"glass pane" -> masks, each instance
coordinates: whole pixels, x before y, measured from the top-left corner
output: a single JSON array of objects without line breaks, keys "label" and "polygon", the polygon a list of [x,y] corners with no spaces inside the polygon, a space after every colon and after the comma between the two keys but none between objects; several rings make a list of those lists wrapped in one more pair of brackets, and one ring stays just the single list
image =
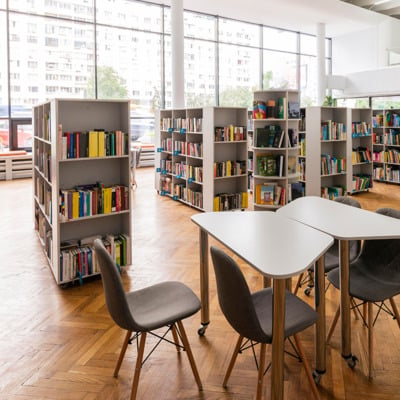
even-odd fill
[{"label": "glass pane", "polygon": [[296,33],[283,30],[279,29],[264,27],[263,30],[263,48],[268,49],[280,50],[282,51],[297,52],[297,35]]},{"label": "glass pane", "polygon": [[9,8],[12,10],[53,17],[59,17],[82,21],[87,21],[94,22],[94,9],[93,0],[77,1],[73,2],[65,1],[61,2],[59,1],[37,0],[9,0]]},{"label": "glass pane", "polygon": [[275,51],[264,51],[263,56],[263,89],[298,89],[297,80],[297,56],[294,54],[277,52]]},{"label": "glass pane", "polygon": [[18,148],[27,148],[31,149],[32,147],[32,143],[33,131],[32,124],[28,125],[29,124],[18,124],[16,130],[17,128],[17,140]]},{"label": "glass pane", "polygon": [[199,107],[209,105],[215,105],[215,43],[189,39],[185,39],[185,69],[184,73],[185,81],[185,99],[186,107]]},{"label": "glass pane", "polygon": [[300,53],[302,54],[315,55],[316,57],[316,38],[317,37],[304,34],[300,34]]},{"label": "glass pane", "polygon": [[6,0],[0,0],[0,9],[5,9],[6,5]]},{"label": "glass pane", "polygon": [[164,40],[164,44],[165,66],[164,65],[165,72],[165,101],[164,108],[168,109],[172,107],[172,60],[171,43],[171,39],[168,35]]},{"label": "glass pane", "polygon": [[258,25],[252,24],[220,18],[219,21],[219,39],[221,42],[248,45],[252,46],[259,47],[260,43],[259,39],[260,37],[260,26]]},{"label": "glass pane", "polygon": [[317,101],[317,62],[316,57],[308,56],[300,56],[300,88],[301,106],[304,107],[314,105],[316,105]]},{"label": "glass pane", "polygon": [[171,34],[171,9],[166,7],[164,7],[164,32],[167,34]]},{"label": "glass pane", "polygon": [[117,5],[115,2],[107,1],[97,1],[96,19],[98,23],[123,27],[127,27],[141,30],[157,32],[161,32],[162,28],[161,17],[161,7],[157,5],[129,0],[119,0]]},{"label": "glass pane", "polygon": [[94,66],[94,47],[93,26],[75,22],[10,13],[10,73],[11,103],[17,117],[22,116],[20,113],[38,103],[54,97],[73,98],[91,98],[94,94],[93,84]]},{"label": "glass pane", "polygon": [[260,64],[259,57],[259,50],[241,46],[227,45],[220,45],[219,55],[220,54],[219,68],[220,74],[220,87],[219,100],[220,106],[235,106],[252,107],[253,91],[259,89]]},{"label": "glass pane", "polygon": [[400,55],[398,51],[394,52],[394,51],[389,50],[389,65],[399,65],[400,63]]},{"label": "glass pane", "polygon": [[355,98],[345,99],[337,98],[337,106],[340,107],[360,108],[369,108],[369,98],[367,97],[365,98]]},{"label": "glass pane", "polygon": [[184,12],[184,33],[185,37],[190,37],[198,39],[215,40],[215,17],[196,13],[190,12]]},{"label": "glass pane", "polygon": [[9,150],[9,120],[7,119],[0,119],[0,152],[7,151]]},{"label": "glass pane", "polygon": [[325,57],[330,58],[331,56],[331,52],[332,40],[330,39],[326,39],[325,42]]},{"label": "glass pane", "polygon": [[388,96],[386,97],[373,97],[372,100],[372,108],[375,109],[388,109],[393,108],[400,109],[400,96]]},{"label": "glass pane", "polygon": [[155,137],[154,117],[152,118],[131,118],[130,122],[130,126],[132,134],[131,141],[137,141],[143,143],[154,143]]},{"label": "glass pane", "polygon": [[[161,94],[161,36],[157,34],[105,27],[97,27],[97,34],[98,53],[97,66],[98,98],[109,99],[131,99],[131,117],[154,118],[154,109],[160,106]],[[131,132],[133,137],[138,137],[143,134],[143,129],[137,130]],[[154,137],[154,128],[151,133]]]},{"label": "glass pane", "polygon": [[8,117],[8,95],[7,72],[7,46],[6,23],[6,15],[4,12],[0,12],[0,117]]}]

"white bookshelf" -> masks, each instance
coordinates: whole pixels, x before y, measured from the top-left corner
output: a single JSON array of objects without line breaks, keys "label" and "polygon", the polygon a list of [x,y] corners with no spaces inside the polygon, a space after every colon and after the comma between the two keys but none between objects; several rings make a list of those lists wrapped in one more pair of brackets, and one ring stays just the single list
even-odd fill
[{"label": "white bookshelf", "polygon": [[[88,271],[81,271],[80,277],[75,271],[63,271],[60,259],[62,245],[69,241],[77,244],[81,251],[80,241],[88,238],[109,235],[109,238],[122,234],[128,237],[127,255],[126,264],[130,264],[132,232],[131,225],[130,157],[129,114],[129,101],[83,100],[55,99],[34,107],[33,180],[35,227],[57,284],[64,284],[100,273],[94,264]],[[102,130],[114,136],[114,131],[121,131],[128,135],[125,139],[125,144],[120,146],[121,151],[113,151],[116,155],[67,158],[63,156],[62,143],[67,132],[76,133],[90,132],[96,129]],[[112,192],[124,193],[124,197],[118,205],[113,202],[111,212],[104,213],[89,201],[93,193],[88,192],[80,195],[82,199],[87,199],[86,208],[83,203],[79,215],[71,218],[62,211],[65,203],[61,204],[61,193],[76,190],[76,186],[91,185],[100,182],[105,188],[113,186]],[[115,244],[109,249],[114,251]],[[114,253],[114,259],[118,255]]]},{"label": "white bookshelf", "polygon": [[[291,200],[291,189],[293,183],[298,182],[299,176],[297,163],[299,150],[298,139],[299,116],[294,118],[290,117],[288,112],[289,104],[295,103],[299,104],[299,92],[295,90],[266,90],[264,91],[255,91],[253,99],[253,163],[254,167],[253,174],[253,205],[255,210],[274,210],[287,203]],[[283,139],[280,145],[273,144],[272,146],[261,146],[259,141],[260,133],[260,129],[271,126],[278,127],[283,133]],[[266,176],[260,160],[266,160],[267,158],[279,160],[278,172],[274,175]],[[273,187],[271,186],[279,186],[280,195],[275,191],[273,198],[272,204],[267,204],[261,199],[266,198],[264,194],[256,194]],[[289,139],[289,130],[294,133],[296,139],[293,146]],[[266,107],[264,115],[256,112],[260,105]],[[275,103],[275,109],[268,104]]]},{"label": "white bookshelf", "polygon": [[[391,183],[400,184],[400,109],[391,109],[389,110],[373,110],[373,175],[375,180]],[[397,115],[395,120],[389,116]]]},{"label": "white bookshelf", "polygon": [[[246,208],[241,205],[246,203],[247,196],[247,108],[214,107],[160,110],[158,117],[159,123],[156,129],[156,141],[157,145],[156,162],[155,187],[159,194],[204,211],[215,211],[215,198],[222,194],[226,195],[225,205],[230,202],[233,195],[245,193],[243,200],[238,208]],[[243,140],[220,142],[215,142],[215,128],[231,126],[243,127]],[[235,162],[239,160],[243,161],[244,165],[240,174],[232,174],[225,176],[214,177],[214,163]]]}]

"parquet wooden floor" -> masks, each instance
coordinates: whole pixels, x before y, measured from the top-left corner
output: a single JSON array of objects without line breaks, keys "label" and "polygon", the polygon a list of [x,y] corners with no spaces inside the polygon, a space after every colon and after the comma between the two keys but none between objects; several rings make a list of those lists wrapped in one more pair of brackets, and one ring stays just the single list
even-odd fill
[{"label": "parquet wooden floor", "polygon": [[[62,289],[55,284],[33,228],[32,182],[28,179],[0,183],[0,296],[0,400],[57,399],[85,400],[129,398],[136,353],[134,346],[129,347],[118,379],[113,378],[113,372],[124,334],[111,320],[105,307],[101,280],[85,281],[84,285]],[[184,322],[204,386],[203,392],[198,392],[185,354],[177,354],[173,346],[162,344],[144,365],[138,392],[139,399],[197,399],[201,400],[228,399],[253,399],[256,386],[256,372],[251,353],[247,352],[239,356],[227,389],[222,388],[221,384],[227,363],[236,340],[236,335],[223,318],[217,302],[213,273],[210,269],[210,293],[211,323],[204,338],[197,335],[200,319],[200,313]],[[153,187],[153,168],[137,170],[136,176],[138,187],[133,195],[133,265],[123,271],[123,280],[126,290],[135,289],[164,280],[173,279],[185,282],[199,294],[198,228],[188,220],[197,211],[166,198],[157,195]],[[400,332],[395,322],[385,315],[381,315],[375,327],[375,379],[371,382],[367,379],[366,348],[366,329],[361,326],[361,322],[352,318],[353,351],[361,360],[352,371],[340,356],[339,328],[337,329],[327,350],[327,373],[323,376],[319,389],[322,399],[346,399],[350,400],[373,399],[400,399]],[[285,399],[311,399],[304,371],[298,361],[290,357],[285,357]],[[382,206],[400,207],[400,186],[376,184],[371,192],[355,196],[365,208],[373,210]],[[308,357],[313,366],[313,328],[300,334]],[[329,324],[338,303],[338,292],[329,288],[327,295],[327,315]],[[261,287],[261,277],[241,263],[252,290]],[[264,398],[270,398],[268,373],[266,381]],[[303,298],[312,303],[313,293],[309,299],[301,292]]]}]

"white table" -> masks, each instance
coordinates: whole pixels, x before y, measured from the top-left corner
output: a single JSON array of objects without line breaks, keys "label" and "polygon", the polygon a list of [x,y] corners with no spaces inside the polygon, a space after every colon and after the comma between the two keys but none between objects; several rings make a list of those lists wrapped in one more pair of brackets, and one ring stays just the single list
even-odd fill
[{"label": "white table", "polygon": [[[349,365],[354,365],[354,358],[351,352],[351,336],[349,282],[349,240],[385,239],[400,238],[400,220],[340,203],[314,196],[306,196],[295,200],[281,208],[277,211],[278,215],[292,219],[331,235],[339,240],[340,276],[340,288],[348,288],[341,291],[341,302],[340,306],[342,343],[342,356],[349,361]],[[318,267],[319,283],[316,294],[320,299],[324,299],[324,288],[323,269]]]},{"label": "white table", "polygon": [[209,321],[208,259],[208,234],[223,244],[264,276],[273,279],[273,296],[274,308],[272,349],[271,396],[273,400],[283,400],[283,367],[284,345],[285,280],[302,272],[320,258],[333,243],[332,237],[307,226],[270,212],[257,212],[219,212],[198,214],[191,217],[192,221],[200,227],[200,269],[201,299],[202,307],[201,311],[202,325],[198,333],[204,334]]}]

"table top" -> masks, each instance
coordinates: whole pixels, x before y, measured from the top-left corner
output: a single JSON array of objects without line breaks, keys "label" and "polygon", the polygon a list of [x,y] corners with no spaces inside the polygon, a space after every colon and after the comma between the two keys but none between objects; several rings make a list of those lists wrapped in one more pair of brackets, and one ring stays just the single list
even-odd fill
[{"label": "table top", "polygon": [[316,261],[333,243],[333,237],[290,219],[280,216],[273,212],[261,211],[237,212],[213,212],[203,213],[192,216],[191,220],[210,235],[222,243],[263,275],[270,278],[287,278],[301,273]]},{"label": "table top", "polygon": [[354,207],[330,200],[319,197],[311,196],[306,196],[297,199],[291,202],[277,210],[278,215],[286,217],[297,221],[331,235],[335,238],[341,240],[383,239],[400,238],[400,220],[383,215],[370,211]]}]

